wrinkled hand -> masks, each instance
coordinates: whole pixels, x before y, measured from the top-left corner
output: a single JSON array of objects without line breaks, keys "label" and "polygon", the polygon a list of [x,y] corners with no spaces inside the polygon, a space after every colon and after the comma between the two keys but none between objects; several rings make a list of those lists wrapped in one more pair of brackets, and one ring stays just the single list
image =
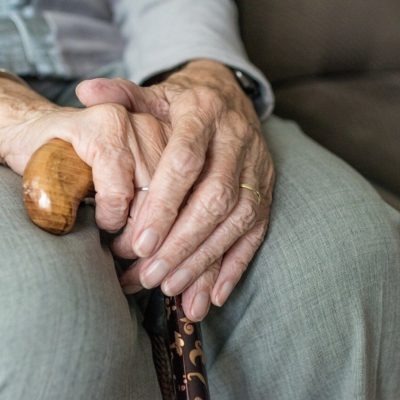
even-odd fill
[{"label": "wrinkled hand", "polygon": [[64,108],[53,104],[29,89],[10,81],[0,80],[0,159],[16,172],[22,175],[28,162],[35,150],[54,138],[60,138],[72,144],[79,157],[92,167],[93,177],[96,194],[96,220],[99,227],[109,231],[117,231],[126,224],[132,201],[135,205],[142,195],[138,194],[134,200],[134,185],[141,186],[148,182],[154,171],[166,142],[162,124],[149,114],[132,115],[123,106],[114,104],[100,105],[85,109]]},{"label": "wrinkled hand", "polygon": [[[167,127],[165,131],[168,142],[152,180],[148,182],[150,189],[144,202],[113,245],[113,252],[124,258],[142,257],[133,267],[126,272],[121,281],[126,291],[135,292],[143,285],[146,289],[161,285],[164,294],[173,295],[183,292],[183,305],[186,315],[193,320],[200,320],[207,314],[211,301],[218,306],[223,305],[239,280],[264,238],[268,223],[274,177],[273,165],[266,144],[261,135],[259,122],[251,103],[237,84],[231,72],[220,64],[209,61],[195,61],[160,84],[147,88],[142,88],[121,79],[110,80],[100,79],[84,82],[76,89],[80,99],[87,105],[111,102],[122,104],[131,112],[152,114]],[[254,191],[239,188],[240,183],[246,183],[261,192],[262,200],[259,205]]]}]

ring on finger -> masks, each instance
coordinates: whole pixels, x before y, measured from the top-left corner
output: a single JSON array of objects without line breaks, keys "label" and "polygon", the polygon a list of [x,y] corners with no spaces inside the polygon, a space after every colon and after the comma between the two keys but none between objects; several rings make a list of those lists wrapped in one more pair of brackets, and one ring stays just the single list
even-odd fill
[{"label": "ring on finger", "polygon": [[250,185],[246,183],[242,183],[238,186],[241,188],[246,189],[252,192],[256,197],[257,205],[260,205],[262,198],[260,193],[257,189]]},{"label": "ring on finger", "polygon": [[139,192],[140,191],[148,192],[149,190],[149,186],[145,186],[141,187],[135,187],[135,191]]}]

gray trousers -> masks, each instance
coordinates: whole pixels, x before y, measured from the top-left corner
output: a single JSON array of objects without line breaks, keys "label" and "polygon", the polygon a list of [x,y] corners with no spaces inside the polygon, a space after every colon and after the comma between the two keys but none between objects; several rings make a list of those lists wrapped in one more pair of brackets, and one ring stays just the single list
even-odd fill
[{"label": "gray trousers", "polygon": [[[203,324],[212,398],[218,400],[301,400],[400,399],[400,215],[382,201],[367,182],[343,162],[304,136],[294,123],[273,117],[262,127],[276,163],[277,179],[269,233],[232,297],[222,309],[213,308]],[[82,207],[76,229],[66,237],[52,236],[33,226],[26,216],[21,199],[21,178],[6,168],[0,166],[0,400],[154,400],[160,398],[152,364],[150,344],[141,325],[141,316],[135,297],[126,298],[121,291],[110,252],[101,246],[91,207]]]}]

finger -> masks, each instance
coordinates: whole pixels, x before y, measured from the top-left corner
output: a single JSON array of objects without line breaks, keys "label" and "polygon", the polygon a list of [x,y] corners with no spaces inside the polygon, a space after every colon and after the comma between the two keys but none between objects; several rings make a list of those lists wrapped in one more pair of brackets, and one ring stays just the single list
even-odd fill
[{"label": "finger", "polygon": [[196,322],[204,319],[209,311],[211,303],[211,294],[214,284],[217,279],[220,268],[220,259],[219,261],[211,265],[203,275],[182,294],[182,304],[185,315],[192,321]]},{"label": "finger", "polygon": [[137,85],[130,81],[118,78],[114,79],[100,78],[82,81],[76,88],[76,93],[79,100],[87,107],[100,104],[109,103],[114,103],[122,105],[128,110],[132,112],[151,113],[156,117],[163,120],[167,118],[169,107],[167,100],[163,97],[162,92],[156,88],[145,88]]},{"label": "finger", "polygon": [[140,282],[139,276],[139,272],[137,267],[136,264],[133,264],[120,279],[120,282],[122,289],[125,294],[133,294],[138,292],[143,289],[143,288]]},{"label": "finger", "polygon": [[[135,183],[137,187],[148,187],[153,173],[156,168],[166,143],[165,132],[163,131],[162,124],[157,123],[154,117],[143,114],[136,114],[132,116],[132,122],[137,140],[132,142],[132,152],[134,156],[136,166],[135,171]],[[137,258],[137,254],[133,251],[132,242],[133,232],[148,192],[136,190],[134,199],[131,205],[130,213],[127,224],[124,228],[123,232],[115,239],[110,248],[114,254],[122,258],[126,258],[130,259]]]},{"label": "finger", "polygon": [[213,304],[220,307],[226,302],[248,266],[254,255],[264,239],[267,227],[267,222],[265,221],[259,223],[247,234],[238,240],[226,254],[223,259],[219,275],[212,291],[211,299]]},{"label": "finger", "polygon": [[131,237],[133,230],[133,226],[134,220],[130,217],[128,217],[128,221],[121,234],[116,237],[113,241],[110,246],[111,251],[114,255],[123,259],[127,259],[129,260],[138,258],[134,252],[131,245]]},{"label": "finger", "polygon": [[[247,162],[242,174],[241,181],[248,183],[255,188],[258,187],[261,192],[260,215],[260,219],[252,229],[235,243],[224,256],[220,274],[212,293],[212,303],[220,307],[225,303],[243,274],[258,248],[264,239],[268,226],[272,200],[272,195],[275,179],[274,168],[264,141],[257,134],[256,139],[252,144],[253,150],[255,145],[259,148],[265,148],[264,153],[266,157],[262,157],[255,163]],[[247,181],[247,176],[259,176],[258,186],[251,181]],[[249,154],[251,153],[251,147]],[[248,189],[242,189],[248,191]]]},{"label": "finger", "polygon": [[132,244],[131,245],[133,231],[138,215],[146,197],[147,192],[143,191],[137,191],[131,206],[129,218],[127,223],[123,230],[123,232],[114,239],[110,246],[112,253],[118,257],[125,259],[134,259],[138,258],[137,254],[133,251]]},{"label": "finger", "polygon": [[258,219],[260,208],[254,196],[248,191],[241,189],[238,203],[227,219],[217,227],[215,231],[208,238],[193,254],[186,259],[170,274],[163,281],[161,287],[164,293],[169,296],[177,295],[182,292],[200,276],[211,265],[217,260],[221,258],[232,245],[242,236],[252,229]]},{"label": "finger", "polygon": [[118,230],[125,225],[129,210],[129,206],[134,194],[133,183],[135,164],[127,139],[132,128],[127,117],[127,111],[120,106],[109,106],[98,106],[92,109],[86,109],[81,112],[82,124],[86,129],[79,134],[72,137],[72,143],[79,156],[89,164],[92,168],[93,181],[96,192],[96,222],[101,229],[113,232]]},{"label": "finger", "polygon": [[123,292],[127,295],[135,294],[139,292],[144,289],[139,283],[139,285],[135,285],[133,284],[129,286],[125,286],[123,289]]},{"label": "finger", "polygon": [[128,138],[129,140],[131,151],[137,164],[135,180],[138,186],[148,186],[153,175],[156,169],[162,154],[168,142],[169,129],[167,125],[159,121],[153,116],[149,114],[129,114],[131,123],[135,134],[135,138]]},{"label": "finger", "polygon": [[96,222],[100,229],[112,232],[116,232],[125,225],[129,210],[129,206],[134,194],[132,178],[134,171],[134,162],[129,152],[119,151],[112,152],[108,151],[104,151],[97,154],[92,166],[93,180],[96,191],[95,199],[96,201]]},{"label": "finger", "polygon": [[159,246],[166,236],[175,220],[181,205],[202,170],[204,163],[209,140],[213,132],[209,124],[196,118],[191,114],[183,114],[173,127],[173,133],[162,155],[161,159],[150,184],[148,196],[139,216],[132,240],[134,251],[141,257],[149,257]]}]

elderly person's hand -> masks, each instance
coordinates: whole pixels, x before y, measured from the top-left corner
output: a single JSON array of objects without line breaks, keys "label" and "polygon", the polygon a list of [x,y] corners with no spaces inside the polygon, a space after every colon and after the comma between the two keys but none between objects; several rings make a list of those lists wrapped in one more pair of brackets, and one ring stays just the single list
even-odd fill
[{"label": "elderly person's hand", "polygon": [[[127,292],[137,291],[140,287],[151,288],[161,284],[164,294],[173,295],[183,292],[183,305],[186,313],[192,320],[201,320],[207,313],[211,301],[221,307],[230,295],[264,238],[268,223],[274,178],[274,168],[267,146],[260,133],[260,124],[252,104],[238,85],[231,71],[223,65],[210,61],[200,60],[192,62],[160,84],[145,88],[141,88],[127,81],[99,79],[84,82],[76,89],[80,99],[87,105],[111,102],[123,104],[128,110],[138,113],[150,113],[167,126],[168,142],[152,180],[147,183],[150,187],[146,200],[113,246],[114,253],[125,258],[141,257],[134,267],[127,271],[121,281]],[[243,183],[260,192],[260,201],[255,191],[239,187]]]},{"label": "elderly person's hand", "polygon": [[[53,138],[59,138],[71,143],[80,158],[92,167],[96,196],[96,219],[98,226],[109,231],[116,231],[125,225],[134,195],[134,185],[142,186],[148,182],[154,171],[166,142],[161,123],[152,116],[144,114],[131,115],[124,106],[111,104],[95,106],[87,109],[79,109],[60,107],[43,98],[28,88],[7,79],[0,79],[0,162],[7,163],[16,173],[23,174],[26,165],[35,150]],[[144,197],[140,194],[135,198]]]}]

